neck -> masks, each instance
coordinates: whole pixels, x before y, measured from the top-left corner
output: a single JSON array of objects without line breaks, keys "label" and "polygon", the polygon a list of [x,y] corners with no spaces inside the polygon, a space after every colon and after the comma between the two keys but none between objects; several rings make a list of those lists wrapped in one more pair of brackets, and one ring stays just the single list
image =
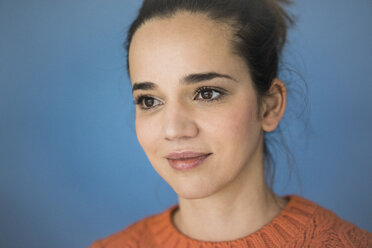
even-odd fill
[{"label": "neck", "polygon": [[239,239],[257,231],[262,227],[267,224],[280,213],[281,209],[286,205],[286,200],[275,195],[266,185],[264,177],[263,164],[260,166],[256,164],[256,166],[248,166],[232,184],[226,186],[221,190],[207,197],[199,199],[187,199],[179,197],[179,206],[178,210],[174,212],[173,219],[174,224],[180,232],[194,239],[202,241],[210,241],[215,242]]}]

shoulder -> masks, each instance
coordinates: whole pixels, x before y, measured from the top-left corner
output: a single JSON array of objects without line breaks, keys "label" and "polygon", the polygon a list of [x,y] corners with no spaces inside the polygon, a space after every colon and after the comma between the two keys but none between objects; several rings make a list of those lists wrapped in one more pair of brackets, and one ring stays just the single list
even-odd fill
[{"label": "shoulder", "polygon": [[167,215],[174,207],[168,209],[161,213],[152,215],[144,218],[128,226],[122,230],[108,236],[102,239],[95,241],[89,248],[126,248],[149,247],[153,247],[156,242],[155,238],[157,237],[153,233],[152,227],[158,223],[164,221]]},{"label": "shoulder", "polygon": [[341,218],[330,210],[321,206],[317,205],[316,211],[312,217],[310,223],[308,223],[308,230],[310,231],[312,238],[312,243],[317,247],[334,247],[342,245],[346,247],[369,247],[372,243],[372,234],[365,230],[360,228],[349,222]]},{"label": "shoulder", "polygon": [[137,247],[141,247],[139,242],[143,242],[143,240],[147,238],[151,238],[148,232],[148,226],[154,217],[150,216],[136,222],[130,225],[122,230],[108,236],[102,239],[95,241],[90,248],[121,248],[123,247],[128,248]]}]

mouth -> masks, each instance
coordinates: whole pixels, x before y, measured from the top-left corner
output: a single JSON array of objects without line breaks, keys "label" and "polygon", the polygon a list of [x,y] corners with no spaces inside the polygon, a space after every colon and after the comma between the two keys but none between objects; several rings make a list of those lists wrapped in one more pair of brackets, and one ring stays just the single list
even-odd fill
[{"label": "mouth", "polygon": [[212,153],[205,154],[199,155],[201,154],[191,154],[182,153],[178,154],[173,154],[173,156],[168,156],[167,159],[169,164],[173,169],[181,171],[185,171],[197,167],[203,163]]}]

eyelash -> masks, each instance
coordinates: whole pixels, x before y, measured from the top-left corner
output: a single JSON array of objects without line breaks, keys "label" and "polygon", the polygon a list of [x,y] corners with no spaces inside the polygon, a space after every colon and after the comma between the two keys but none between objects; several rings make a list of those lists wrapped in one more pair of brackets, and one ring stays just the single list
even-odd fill
[{"label": "eyelash", "polygon": [[[205,86],[206,87],[201,87],[197,89],[194,95],[195,97],[204,91],[213,91],[218,93],[219,95],[216,97],[212,99],[205,99],[201,98],[198,100],[205,102],[209,102],[218,101],[222,99],[226,94],[225,90],[224,90],[220,88],[219,89]],[[155,107],[144,107],[143,102],[144,99],[150,98],[154,99],[154,101],[158,100],[150,95],[146,95],[144,94],[136,97],[134,101],[134,104],[139,105],[141,109],[146,111],[151,109]],[[213,92],[212,95],[213,97]]]}]

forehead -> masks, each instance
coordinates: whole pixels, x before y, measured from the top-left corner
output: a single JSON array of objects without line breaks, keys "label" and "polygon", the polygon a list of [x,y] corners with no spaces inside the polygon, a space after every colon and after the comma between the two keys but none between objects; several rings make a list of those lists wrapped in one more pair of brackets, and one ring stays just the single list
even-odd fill
[{"label": "forehead", "polygon": [[165,76],[168,80],[176,80],[186,74],[208,71],[217,71],[221,73],[232,73],[247,69],[241,58],[233,54],[231,43],[232,32],[228,24],[218,23],[209,19],[206,15],[186,12],[181,12],[170,18],[158,18],[152,19],[141,26],[133,36],[129,51],[129,64],[131,79],[136,81],[147,80],[163,80]]}]

